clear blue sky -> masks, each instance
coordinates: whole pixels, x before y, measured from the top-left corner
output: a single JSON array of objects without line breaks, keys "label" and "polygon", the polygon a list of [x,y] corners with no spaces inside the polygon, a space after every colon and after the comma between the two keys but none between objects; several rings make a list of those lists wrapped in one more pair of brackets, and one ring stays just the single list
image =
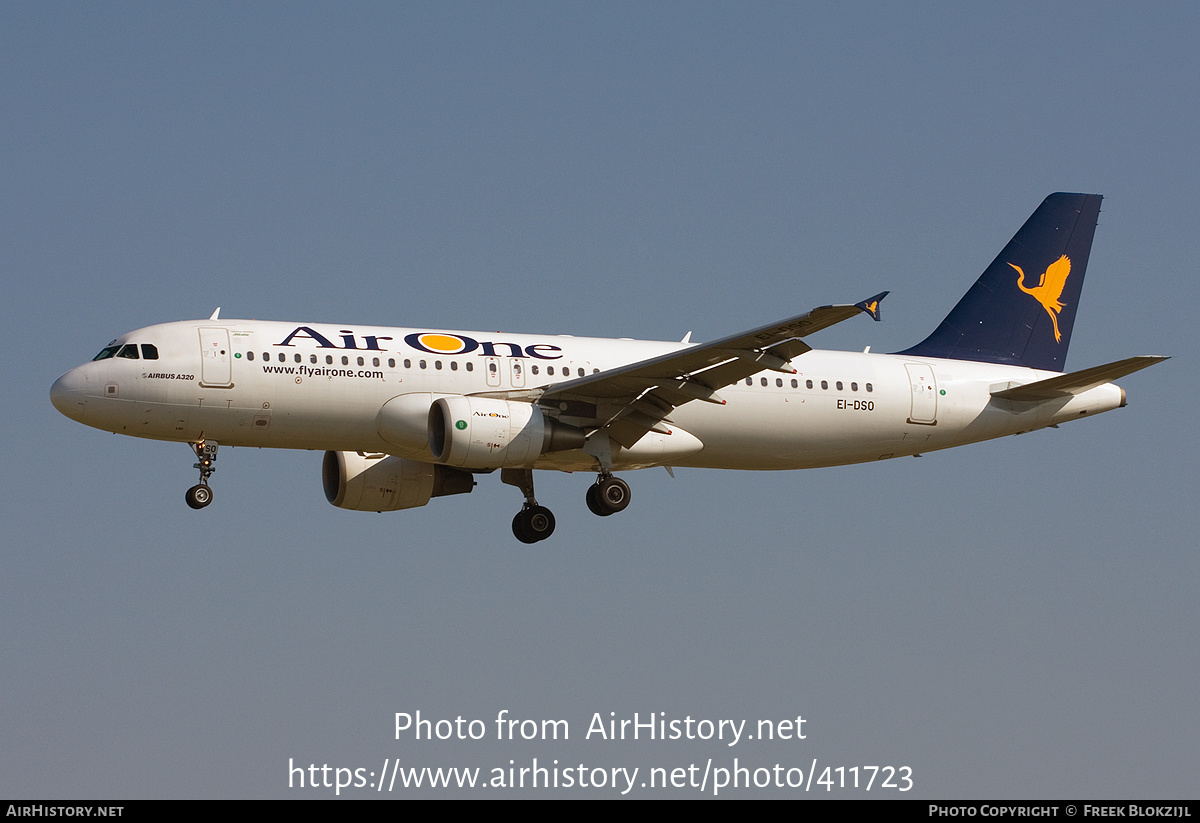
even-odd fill
[{"label": "clear blue sky", "polygon": [[[1194,3],[636,4],[5,4],[0,7],[0,216],[7,431],[0,483],[5,542],[1,595],[0,796],[63,797],[325,797],[288,788],[288,761],[378,770],[386,757],[414,766],[585,765],[589,767],[768,766],[911,766],[916,797],[1196,797],[1199,523],[1195,489],[1197,160],[1200,12]],[[629,475],[635,502],[622,516],[598,520],[584,508],[585,475],[539,476],[539,497],[559,518],[553,540],[527,548],[508,533],[520,494],[489,477],[471,494],[384,516],[338,511],[320,493],[320,453],[222,450],[213,507],[193,513],[182,500],[195,475],[187,447],[108,435],[70,422],[48,404],[50,383],[125,330],[207,315],[338,322],[704,340],[822,305],[891,290],[882,323],[846,322],[813,342],[825,348],[900,350],[924,337],[1048,192],[1063,190],[1106,195],[1068,364],[1077,369],[1137,354],[1173,354],[1172,361],[1125,379],[1129,408],[1050,431],[879,465],[778,474],[654,470]],[[804,741],[609,743],[582,739],[595,712],[756,721],[805,716]],[[396,741],[393,714],[492,720],[504,708],[514,717],[568,719],[570,742]],[[610,788],[553,794],[614,796]]]}]

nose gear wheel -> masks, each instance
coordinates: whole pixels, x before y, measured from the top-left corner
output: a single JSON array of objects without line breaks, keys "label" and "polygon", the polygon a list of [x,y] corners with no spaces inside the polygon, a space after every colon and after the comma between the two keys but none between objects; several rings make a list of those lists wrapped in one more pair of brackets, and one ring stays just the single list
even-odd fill
[{"label": "nose gear wheel", "polygon": [[201,509],[207,506],[212,502],[213,496],[212,490],[208,483],[210,477],[215,471],[215,464],[218,448],[218,443],[210,441],[200,440],[189,444],[197,457],[197,462],[192,466],[200,471],[200,480],[198,484],[188,489],[185,495],[185,500],[188,506],[193,509]]}]

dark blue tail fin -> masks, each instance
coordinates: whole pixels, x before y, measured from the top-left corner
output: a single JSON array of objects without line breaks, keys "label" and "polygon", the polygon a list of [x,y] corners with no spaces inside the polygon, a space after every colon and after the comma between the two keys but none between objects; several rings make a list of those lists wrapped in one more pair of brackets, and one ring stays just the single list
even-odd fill
[{"label": "dark blue tail fin", "polygon": [[1051,371],[1065,372],[1065,359],[1102,199],[1100,195],[1058,193],[1048,196],[935,331],[921,343],[898,354],[1020,365]]}]

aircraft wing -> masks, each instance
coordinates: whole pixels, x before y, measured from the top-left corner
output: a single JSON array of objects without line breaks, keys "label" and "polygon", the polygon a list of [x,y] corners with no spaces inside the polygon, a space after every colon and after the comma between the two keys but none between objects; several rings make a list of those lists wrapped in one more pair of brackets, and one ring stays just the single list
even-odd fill
[{"label": "aircraft wing", "polygon": [[788,361],[812,349],[800,339],[863,312],[878,320],[880,303],[888,291],[857,304],[824,306],[787,319],[682,350],[550,386],[536,400],[547,413],[591,431],[606,429],[612,441],[629,448],[649,431],[668,432],[665,424],[672,409],[694,400],[724,404],[717,391],[765,369],[795,374]]}]

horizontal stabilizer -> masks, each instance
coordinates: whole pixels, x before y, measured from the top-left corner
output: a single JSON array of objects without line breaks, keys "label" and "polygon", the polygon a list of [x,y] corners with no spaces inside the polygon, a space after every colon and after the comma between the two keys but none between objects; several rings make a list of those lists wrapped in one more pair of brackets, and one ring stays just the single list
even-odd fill
[{"label": "horizontal stabilizer", "polygon": [[1153,365],[1170,358],[1163,356],[1138,356],[1083,370],[1066,374],[1024,385],[992,392],[992,396],[999,399],[1018,401],[1039,401],[1079,394],[1124,376]]}]

